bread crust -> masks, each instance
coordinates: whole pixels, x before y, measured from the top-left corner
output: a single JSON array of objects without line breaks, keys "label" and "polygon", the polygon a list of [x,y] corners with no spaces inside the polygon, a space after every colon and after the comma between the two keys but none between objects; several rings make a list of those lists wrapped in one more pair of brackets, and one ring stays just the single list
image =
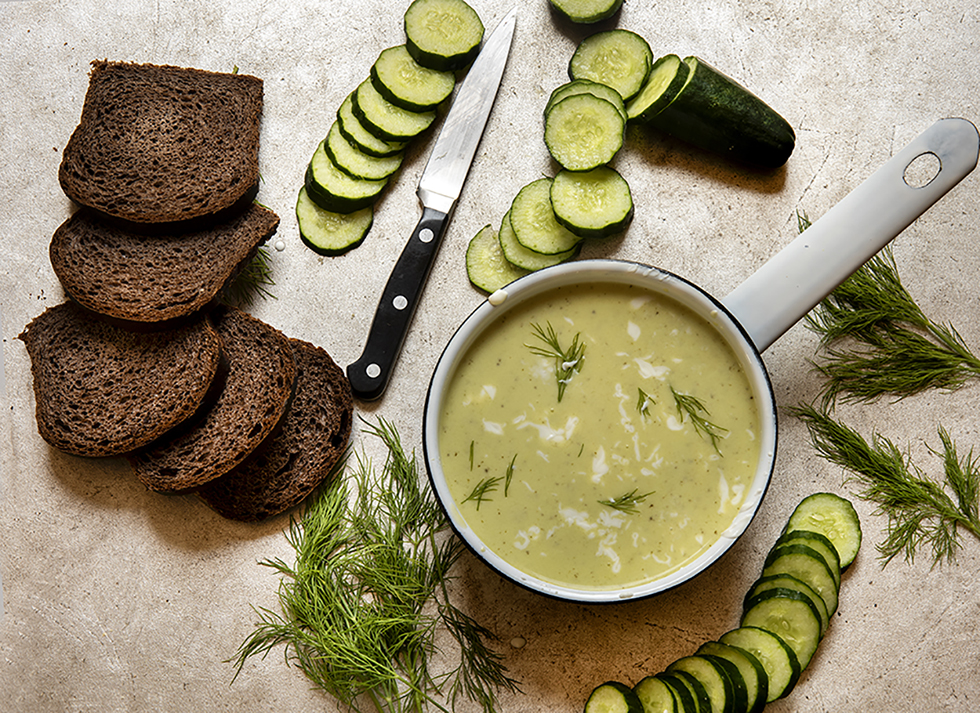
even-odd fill
[{"label": "bread crust", "polygon": [[257,194],[259,179],[258,149],[264,85],[259,77],[162,65],[101,61],[93,62],[80,120],[64,149],[58,179],[67,197],[136,232],[150,232],[195,229],[230,217],[247,208]]}]

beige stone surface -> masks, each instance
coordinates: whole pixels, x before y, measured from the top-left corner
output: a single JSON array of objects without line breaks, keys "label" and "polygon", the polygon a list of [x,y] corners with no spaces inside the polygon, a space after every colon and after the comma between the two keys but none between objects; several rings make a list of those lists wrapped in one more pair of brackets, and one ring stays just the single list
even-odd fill
[{"label": "beige stone surface", "polygon": [[[0,624],[0,709],[17,713],[77,711],[317,711],[337,708],[276,652],[264,660],[251,660],[233,685],[230,658],[256,621],[252,606],[276,607],[277,578],[257,561],[291,554],[283,535],[289,516],[252,526],[224,521],[192,496],[165,497],[144,490],[121,460],[88,461],[54,452],[36,434],[29,362],[17,335],[32,318],[64,297],[46,256],[49,236],[73,209],[56,182],[61,151],[79,118],[90,61],[101,58],[171,64],[253,74],[265,79],[260,201],[280,214],[283,251],[274,251],[275,298],[256,303],[252,312],[283,331],[323,346],[343,365],[357,358],[384,281],[419,214],[414,188],[432,143],[418,143],[379,206],[374,228],[362,247],[339,258],[319,258],[300,243],[292,207],[307,162],[344,96],[362,80],[381,48],[402,42],[403,1],[259,2],[37,0],[0,3],[0,186],[0,315],[3,337],[3,408],[0,423],[0,572],[4,602]],[[797,130],[798,145],[786,168],[770,175],[747,172],[650,132],[634,129],[616,164],[633,189],[637,216],[623,239],[589,245],[584,254],[655,263],[723,296],[795,235],[797,210],[817,219],[913,137],[943,116],[980,120],[980,12],[973,2],[783,0],[628,2],[613,24],[642,33],[656,53],[697,54],[737,78],[779,110]],[[466,556],[456,588],[464,603],[501,637],[506,661],[523,693],[502,698],[503,711],[579,711],[590,689],[607,678],[634,682],[736,625],[742,596],[790,511],[802,497],[819,489],[854,495],[846,474],[814,453],[804,428],[785,409],[814,398],[820,385],[808,366],[818,347],[813,333],[798,325],[764,353],[781,411],[779,456],[769,493],[746,535],[711,569],[678,589],[645,601],[601,607],[559,603],[523,591]],[[778,713],[934,711],[980,711],[980,541],[966,536],[956,565],[931,568],[928,556],[881,566],[874,551],[888,522],[871,504],[856,500],[866,538],[857,562],[844,576],[840,608],[814,661],[791,696],[768,707]],[[463,262],[465,243],[482,225],[498,222],[520,185],[553,170],[542,141],[540,112],[579,39],[592,30],[556,22],[544,0],[521,4],[516,40],[496,107],[387,394],[380,402],[357,405],[360,417],[391,419],[409,445],[420,449],[421,409],[430,372],[451,332],[484,297],[467,283]],[[928,314],[957,326],[967,343],[979,350],[980,174],[973,173],[893,243],[902,278]],[[898,442],[931,476],[939,473],[937,425],[945,426],[965,451],[980,444],[980,385],[972,382],[959,391],[841,409],[841,415],[864,433],[880,432]],[[472,2],[489,28],[513,5],[501,0]],[[358,432],[355,447],[375,448]]]}]

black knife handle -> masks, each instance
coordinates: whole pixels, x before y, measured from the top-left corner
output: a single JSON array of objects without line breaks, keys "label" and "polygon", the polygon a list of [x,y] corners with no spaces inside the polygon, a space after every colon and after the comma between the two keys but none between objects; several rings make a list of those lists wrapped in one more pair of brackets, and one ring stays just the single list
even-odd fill
[{"label": "black knife handle", "polygon": [[393,269],[380,299],[362,355],[347,367],[347,374],[354,397],[363,400],[374,400],[380,397],[386,388],[423,290],[448,221],[448,214],[424,207],[421,218]]}]

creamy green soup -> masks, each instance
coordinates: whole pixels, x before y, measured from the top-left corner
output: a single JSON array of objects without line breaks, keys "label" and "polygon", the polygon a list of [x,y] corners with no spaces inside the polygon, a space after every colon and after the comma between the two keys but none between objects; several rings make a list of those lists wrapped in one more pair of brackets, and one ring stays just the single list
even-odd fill
[{"label": "creamy green soup", "polygon": [[583,589],[619,589],[661,578],[701,555],[731,525],[751,487],[759,457],[760,416],[748,380],[731,348],[705,320],[670,298],[628,285],[605,284],[561,288],[529,300],[507,312],[469,348],[449,383],[439,434],[440,453],[447,483],[462,518],[489,549],[524,572],[548,582]]}]

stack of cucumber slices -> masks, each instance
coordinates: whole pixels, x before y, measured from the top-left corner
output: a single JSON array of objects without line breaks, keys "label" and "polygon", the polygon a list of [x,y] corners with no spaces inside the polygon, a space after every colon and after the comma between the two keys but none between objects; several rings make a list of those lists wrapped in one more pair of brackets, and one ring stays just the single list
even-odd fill
[{"label": "stack of cucumber slices", "polygon": [[[742,164],[773,170],[786,162],[795,145],[795,133],[786,120],[746,88],[698,58],[668,54],[656,60],[648,42],[634,31],[618,28],[594,33],[580,42],[568,63],[568,81],[552,91],[544,110],[544,143],[559,169],[554,178],[541,178],[522,188],[498,230],[487,224],[471,240],[466,258],[468,275],[473,285],[490,293],[531,272],[577,257],[584,239],[607,237],[624,231],[633,217],[632,195],[625,179],[610,165],[624,144],[628,123],[650,126]],[[577,0],[560,4],[582,18],[590,17],[601,4]]]},{"label": "stack of cucumber slices", "polygon": [[404,14],[405,43],[381,51],[368,75],[343,101],[325,138],[319,144],[308,165],[295,210],[302,240],[320,254],[337,255],[357,246],[364,238],[372,226],[374,205],[401,165],[407,146],[436,120],[438,107],[452,95],[456,81],[455,72],[468,66],[478,53],[485,29],[477,13],[463,0],[414,0]]},{"label": "stack of cucumber slices", "polygon": [[544,108],[544,143],[559,169],[554,177],[542,177],[520,188],[498,231],[486,225],[472,238],[467,253],[467,271],[472,284],[490,293],[528,273],[570,260],[579,254],[583,240],[609,237],[624,231],[635,213],[630,188],[625,178],[610,165],[624,144],[628,116],[625,102],[642,86],[650,70],[652,53],[644,38],[628,30],[617,29],[597,33],[580,42],[568,65],[569,81],[553,90]]},{"label": "stack of cucumber slices", "polygon": [[664,671],[645,677],[634,686],[612,680],[595,688],[586,702],[585,713],[758,713],[770,702],[789,695],[812,658],[837,608],[842,570],[854,561],[861,543],[861,527],[852,503],[833,493],[816,493],[804,499],[794,511],[766,559],[760,576],[745,595],[740,625],[666,667]]}]

